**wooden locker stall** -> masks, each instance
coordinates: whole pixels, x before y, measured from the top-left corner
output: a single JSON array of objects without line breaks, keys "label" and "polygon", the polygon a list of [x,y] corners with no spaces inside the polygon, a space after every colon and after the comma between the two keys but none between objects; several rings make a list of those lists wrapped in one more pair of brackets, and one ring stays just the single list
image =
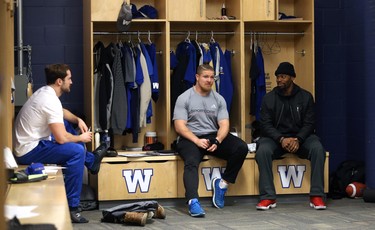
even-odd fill
[{"label": "wooden locker stall", "polygon": [[[244,74],[245,82],[245,88],[250,90],[251,82],[249,74],[251,64],[251,44],[255,42],[261,47],[264,61],[264,66],[266,78],[267,90],[269,90],[276,86],[276,82],[274,73],[280,63],[286,61],[291,63],[295,66],[296,76],[295,83],[299,85],[310,92],[314,95],[315,86],[314,81],[315,77],[314,52],[314,0],[303,1],[299,0],[288,0],[264,1],[270,2],[268,6],[260,12],[272,12],[268,14],[275,15],[272,19],[264,15],[255,14],[254,9],[249,7],[256,3],[252,0],[244,0],[244,40],[244,50],[245,56],[244,60],[245,66]],[[250,112],[250,95],[251,91],[247,90],[244,101],[245,107],[245,125],[250,125],[255,118],[253,116],[249,116]],[[278,12],[281,12],[288,16],[294,16],[297,18],[283,19],[278,19]],[[248,142],[251,141],[251,132],[247,128],[244,140]]]},{"label": "wooden locker stall", "polygon": [[[106,43],[133,40],[147,41],[149,33],[151,39],[156,45],[158,50],[159,84],[160,96],[157,103],[153,103],[154,113],[152,123],[141,129],[137,143],[132,143],[132,135],[115,135],[114,140],[114,146],[119,153],[128,153],[123,150],[124,146],[143,147],[143,137],[146,131],[156,131],[160,142],[168,149],[177,136],[172,123],[171,82],[172,71],[170,67],[170,52],[174,52],[178,44],[186,39],[207,43],[212,39],[218,42],[223,51],[228,50],[232,52],[231,63],[233,87],[234,91],[230,115],[231,128],[244,140],[249,144],[252,139],[249,126],[254,119],[250,114],[250,81],[249,74],[251,58],[250,45],[254,34],[265,51],[268,47],[268,53],[263,55],[265,68],[268,78],[270,88],[275,86],[274,72],[280,62],[288,61],[295,65],[297,75],[296,83],[308,90],[314,95],[314,4],[313,0],[268,0],[261,1],[251,0],[225,0],[220,2],[215,0],[196,0],[192,1],[176,0],[127,0],[138,7],[148,4],[153,6],[157,9],[159,18],[155,19],[133,19],[129,31],[120,34],[116,27],[116,21],[123,0],[84,0],[84,75],[86,84],[85,91],[85,113],[93,127],[93,47],[99,41]],[[138,169],[151,168],[157,171],[164,167],[160,162],[154,164],[149,162],[147,157],[125,158],[117,157],[116,159],[104,158],[103,165],[106,172],[102,172],[96,177],[91,177],[91,183],[100,187],[100,200],[143,198],[155,198],[154,194],[123,194],[119,197],[104,195],[106,188],[110,189],[106,178],[116,175],[121,177],[121,170],[127,170],[133,163]],[[169,193],[164,197],[182,197],[184,192],[181,184],[183,169],[183,163],[179,157],[159,156],[158,160],[166,163],[165,167],[175,171],[168,174],[179,175],[168,178],[174,180],[169,183],[176,191],[171,188]],[[238,192],[228,192],[228,195],[256,195],[255,173],[247,173],[239,179],[239,183],[245,183],[246,187]],[[254,154],[249,154],[244,170],[252,172],[256,169],[255,165]],[[220,160],[207,158],[201,165],[213,168],[223,165]],[[278,12],[282,12],[286,15],[295,15],[296,19],[278,20]],[[231,20],[226,20],[221,17],[221,9],[224,2],[227,16],[231,16]],[[152,179],[161,180],[158,176],[153,176]],[[208,195],[206,190],[202,196]],[[124,178],[117,178],[118,182]]]}]

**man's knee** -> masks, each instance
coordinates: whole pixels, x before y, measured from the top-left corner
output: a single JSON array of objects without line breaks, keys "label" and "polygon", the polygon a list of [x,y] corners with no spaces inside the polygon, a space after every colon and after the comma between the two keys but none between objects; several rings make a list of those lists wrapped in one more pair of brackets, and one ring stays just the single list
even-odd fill
[{"label": "man's knee", "polygon": [[237,152],[238,153],[242,155],[242,156],[246,156],[248,153],[249,152],[247,144],[244,142],[242,140],[239,144],[239,146]]}]

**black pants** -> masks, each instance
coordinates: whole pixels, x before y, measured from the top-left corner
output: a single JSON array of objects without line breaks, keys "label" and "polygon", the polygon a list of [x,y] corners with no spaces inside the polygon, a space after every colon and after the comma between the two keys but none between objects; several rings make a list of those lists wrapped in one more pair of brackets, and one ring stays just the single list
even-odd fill
[{"label": "black pants", "polygon": [[[205,155],[211,155],[223,159],[227,161],[226,169],[222,176],[223,179],[230,183],[235,183],[238,173],[241,168],[246,157],[248,152],[248,148],[246,143],[239,138],[229,133],[227,136],[218,147],[218,149],[214,152],[209,152],[204,149],[200,148],[193,143],[189,140],[182,138],[179,141],[177,145],[177,150],[181,157],[184,161],[184,171],[183,178],[185,189],[185,196],[188,200],[199,197],[198,192],[199,179],[198,172],[199,165]],[[215,138],[217,134],[212,134],[199,137],[202,138]]]},{"label": "black pants", "polygon": [[[258,147],[255,158],[259,169],[259,185],[260,199],[276,199],[276,194],[273,181],[274,181],[272,169],[272,161],[279,158],[286,153],[282,148],[281,145],[270,138],[263,137],[258,140]],[[325,196],[324,191],[324,166],[326,155],[325,151],[319,139],[316,135],[310,135],[304,142],[296,153],[299,157],[310,160],[311,164],[311,181],[310,196]]]}]

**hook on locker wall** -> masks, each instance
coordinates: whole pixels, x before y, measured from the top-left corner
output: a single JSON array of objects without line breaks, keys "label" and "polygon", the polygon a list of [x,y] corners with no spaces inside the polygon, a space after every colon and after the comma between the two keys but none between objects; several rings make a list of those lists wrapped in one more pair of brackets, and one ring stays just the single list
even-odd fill
[{"label": "hook on locker wall", "polygon": [[301,51],[294,51],[297,53],[302,55],[300,56],[304,57],[306,54],[306,50],[302,49]]}]

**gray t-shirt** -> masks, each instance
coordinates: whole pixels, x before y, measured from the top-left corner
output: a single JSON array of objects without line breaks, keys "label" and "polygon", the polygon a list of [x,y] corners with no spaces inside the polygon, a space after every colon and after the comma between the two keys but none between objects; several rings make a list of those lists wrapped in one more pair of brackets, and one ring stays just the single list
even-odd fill
[{"label": "gray t-shirt", "polygon": [[225,119],[229,119],[229,115],[227,109],[226,103],[223,97],[215,91],[211,91],[208,96],[202,96],[195,92],[194,87],[192,87],[180,95],[177,100],[174,109],[173,120],[187,120],[187,126],[195,135],[199,136],[211,133],[217,132],[218,128],[218,121]]}]

